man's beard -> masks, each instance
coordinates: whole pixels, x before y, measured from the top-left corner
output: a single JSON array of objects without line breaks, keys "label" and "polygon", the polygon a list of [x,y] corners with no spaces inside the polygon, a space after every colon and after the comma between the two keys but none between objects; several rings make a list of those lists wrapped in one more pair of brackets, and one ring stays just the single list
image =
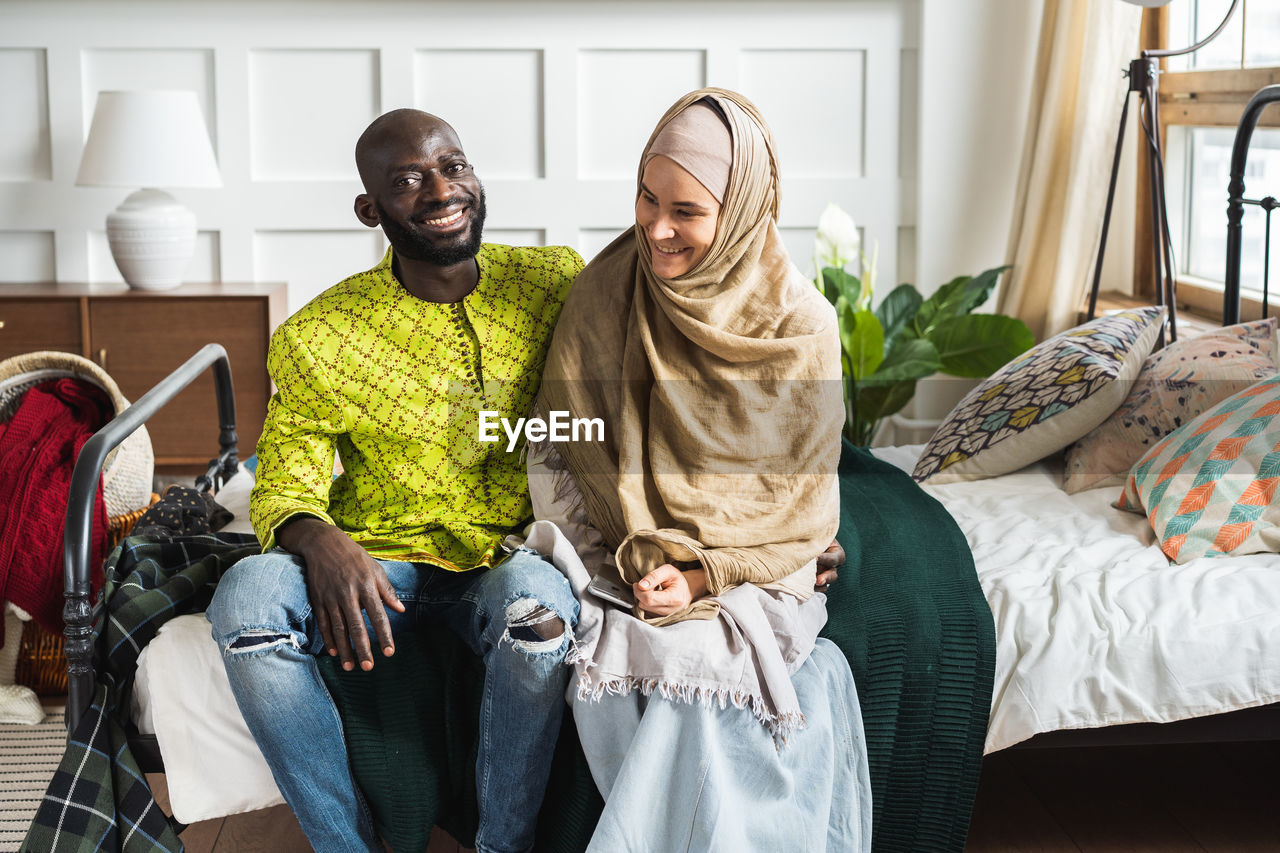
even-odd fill
[{"label": "man's beard", "polygon": [[[389,216],[380,203],[375,202],[383,231],[397,255],[407,259],[427,262],[437,266],[450,266],[474,258],[480,249],[484,221],[486,217],[485,191],[482,185],[477,196],[470,205],[470,228],[463,233],[440,238],[412,231],[401,222]],[[416,220],[433,212],[447,208],[451,202],[443,202],[413,213]]]}]

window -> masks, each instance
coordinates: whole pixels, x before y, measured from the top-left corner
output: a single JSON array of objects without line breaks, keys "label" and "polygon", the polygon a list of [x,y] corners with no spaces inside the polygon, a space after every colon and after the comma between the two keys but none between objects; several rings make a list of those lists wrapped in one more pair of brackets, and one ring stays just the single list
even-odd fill
[{"label": "window", "polygon": [[[1180,303],[1213,316],[1220,312],[1225,265],[1227,181],[1235,128],[1246,104],[1258,89],[1280,82],[1280,0],[1243,0],[1225,29],[1207,46],[1189,55],[1163,60],[1166,71],[1159,80],[1161,123],[1164,137],[1166,193]],[[1182,48],[1207,36],[1219,25],[1230,6],[1230,0],[1178,0],[1162,8],[1148,11],[1144,27],[1144,46]],[[1280,195],[1280,107],[1265,111],[1252,140],[1245,178],[1247,199]],[[1242,318],[1260,316],[1267,215],[1259,206],[1245,205],[1241,267]],[[1134,273],[1141,294],[1152,294],[1150,212],[1139,203]],[[1280,307],[1280,214],[1272,213],[1269,302]],[[1140,177],[1139,198],[1146,198],[1145,177]]]},{"label": "window", "polygon": [[[1175,72],[1197,70],[1223,70],[1280,65],[1280,3],[1275,0],[1244,0],[1222,32],[1208,45],[1195,53],[1170,58],[1168,71]],[[1190,46],[1214,30],[1230,8],[1230,0],[1181,0],[1170,5],[1168,47]]]}]

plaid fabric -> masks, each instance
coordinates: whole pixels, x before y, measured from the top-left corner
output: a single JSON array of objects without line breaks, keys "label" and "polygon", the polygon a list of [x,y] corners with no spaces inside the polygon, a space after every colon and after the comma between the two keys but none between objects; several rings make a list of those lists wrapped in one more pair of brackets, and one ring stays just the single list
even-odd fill
[{"label": "plaid fabric", "polygon": [[124,729],[138,656],[163,623],[176,616],[205,610],[221,573],[243,557],[260,551],[256,537],[242,534],[207,534],[198,536],[158,539],[135,537],[124,540],[107,559],[104,593],[108,608],[96,627],[96,670],[100,675],[91,707],[74,726],[66,750],[25,839],[22,850],[37,853],[108,850],[135,853],[183,850],[171,821],[158,806],[127,745]]}]

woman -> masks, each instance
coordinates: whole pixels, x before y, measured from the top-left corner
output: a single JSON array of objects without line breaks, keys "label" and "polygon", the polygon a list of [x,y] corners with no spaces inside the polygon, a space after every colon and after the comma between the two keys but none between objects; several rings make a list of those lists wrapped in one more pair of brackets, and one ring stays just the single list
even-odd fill
[{"label": "woman", "polygon": [[[870,841],[869,788],[857,701],[847,663],[835,646],[816,637],[825,619],[824,597],[814,595],[815,562],[838,528],[837,468],[842,410],[838,332],[833,309],[791,265],[777,230],[778,170],[770,133],[753,104],[734,92],[705,88],[681,98],[659,122],[640,161],[635,224],[582,270],[567,301],[549,351],[538,409],[604,421],[604,440],[547,444],[531,449],[530,479],[536,516],[556,522],[590,574],[616,570],[637,599],[630,613],[583,592],[586,577],[569,573],[583,602],[575,655],[578,679],[574,712],[582,744],[606,805],[591,846],[601,850],[863,849]],[[529,544],[547,553],[557,549],[535,535]]]}]

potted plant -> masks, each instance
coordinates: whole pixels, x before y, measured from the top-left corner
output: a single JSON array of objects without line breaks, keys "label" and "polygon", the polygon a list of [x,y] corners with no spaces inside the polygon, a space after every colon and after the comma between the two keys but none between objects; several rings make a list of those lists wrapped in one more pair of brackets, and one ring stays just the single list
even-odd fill
[{"label": "potted plant", "polygon": [[[974,276],[960,276],[942,285],[926,299],[908,282],[895,287],[872,309],[877,252],[869,260],[861,250],[859,236],[852,218],[832,203],[821,215],[815,247],[815,284],[837,311],[841,344],[846,413],[845,434],[853,444],[870,445],[883,419],[901,410],[912,399],[918,380],[939,372],[959,377],[983,378],[1034,345],[1034,335],[1022,321],[1002,314],[971,313],[986,301],[1007,265],[993,268]],[[846,268],[856,263],[859,275]]]}]

